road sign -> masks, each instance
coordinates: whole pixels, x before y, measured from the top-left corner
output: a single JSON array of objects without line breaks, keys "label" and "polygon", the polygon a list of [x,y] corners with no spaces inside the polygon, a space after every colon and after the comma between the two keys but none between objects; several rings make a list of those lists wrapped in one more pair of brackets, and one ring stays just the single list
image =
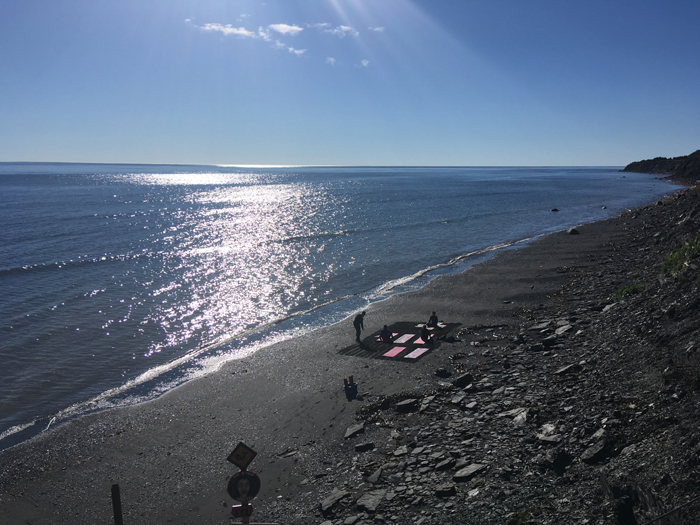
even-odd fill
[{"label": "road sign", "polygon": [[250,464],[257,454],[257,453],[240,441],[239,443],[231,453],[227,459],[230,462],[237,466],[242,470],[246,470],[247,466]]},{"label": "road sign", "polygon": [[234,517],[241,518],[250,516],[253,512],[253,508],[251,504],[247,504],[243,505],[236,505],[232,506],[231,513]]},{"label": "road sign", "polygon": [[243,502],[254,498],[260,492],[260,479],[253,471],[240,471],[233,475],[228,484],[227,489],[229,495],[235,500]]}]

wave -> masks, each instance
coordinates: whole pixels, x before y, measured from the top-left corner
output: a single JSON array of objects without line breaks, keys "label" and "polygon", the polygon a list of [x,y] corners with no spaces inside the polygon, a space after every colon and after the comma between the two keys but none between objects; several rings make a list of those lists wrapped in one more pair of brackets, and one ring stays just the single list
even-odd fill
[{"label": "wave", "polygon": [[146,253],[140,253],[116,255],[107,255],[81,259],[77,260],[59,261],[48,263],[38,263],[20,266],[5,268],[0,268],[0,276],[33,272],[40,272],[68,268],[78,268],[93,264],[117,262],[122,262],[132,260],[136,260],[143,257],[148,257],[157,256],[157,253],[150,252]]}]

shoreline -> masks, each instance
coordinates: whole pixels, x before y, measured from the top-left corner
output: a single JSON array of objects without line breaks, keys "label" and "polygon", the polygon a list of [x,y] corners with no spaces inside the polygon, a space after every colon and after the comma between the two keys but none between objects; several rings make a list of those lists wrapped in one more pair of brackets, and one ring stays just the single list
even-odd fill
[{"label": "shoreline", "polygon": [[[261,350],[248,357],[226,363],[218,372],[186,383],[150,402],[83,416],[0,453],[4,468],[0,476],[0,516],[8,523],[40,523],[111,522],[110,485],[119,482],[127,523],[229,523],[231,499],[226,495],[226,480],[237,470],[224,460],[240,440],[259,452],[249,469],[259,473],[263,486],[256,503],[255,519],[278,519],[293,506],[312,523],[324,522],[316,507],[334,485],[335,471],[349,468],[356,453],[343,438],[345,429],[356,422],[355,410],[379,398],[408,391],[433,391],[444,381],[433,374],[460,345],[445,344],[416,363],[343,356],[338,352],[355,338],[349,319]],[[461,328],[522,324],[524,312],[546,311],[572,277],[561,268],[588,267],[594,260],[610,256],[614,244],[623,242],[628,233],[626,214],[576,227],[581,234],[551,233],[515,250],[504,250],[458,274],[438,276],[419,290],[395,295],[367,307],[366,334],[377,332],[382,325],[400,321],[421,322],[435,309],[442,320],[459,323]],[[353,373],[366,400],[348,402],[342,392],[342,378]],[[304,475],[314,471],[319,477]]]}]

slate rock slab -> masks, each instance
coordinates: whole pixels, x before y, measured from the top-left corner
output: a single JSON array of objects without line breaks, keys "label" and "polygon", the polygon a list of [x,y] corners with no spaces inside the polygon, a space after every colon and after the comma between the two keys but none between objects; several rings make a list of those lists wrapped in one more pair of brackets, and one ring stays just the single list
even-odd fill
[{"label": "slate rock slab", "polygon": [[386,494],[386,490],[374,490],[366,493],[357,500],[357,505],[358,509],[363,510],[369,512],[374,512],[384,498]]},{"label": "slate rock slab", "polygon": [[346,497],[351,495],[350,492],[334,488],[330,495],[325,498],[320,504],[320,508],[323,515],[325,516],[330,513],[335,505],[342,499]]},{"label": "slate rock slab", "polygon": [[365,424],[366,423],[362,422],[347,428],[344,438],[347,439],[364,432],[365,430]]},{"label": "slate rock slab", "polygon": [[470,480],[477,474],[487,468],[484,464],[473,463],[468,466],[461,469],[453,475],[453,480],[456,482],[465,482]]}]

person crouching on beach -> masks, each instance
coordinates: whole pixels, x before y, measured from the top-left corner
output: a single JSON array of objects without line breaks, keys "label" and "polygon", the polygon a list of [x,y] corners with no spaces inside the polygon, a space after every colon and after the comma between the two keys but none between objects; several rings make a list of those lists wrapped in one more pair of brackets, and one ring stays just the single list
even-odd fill
[{"label": "person crouching on beach", "polygon": [[432,335],[428,329],[427,326],[424,325],[421,330],[421,338],[425,344],[429,343],[432,344],[433,342]]},{"label": "person crouching on beach", "polygon": [[360,337],[361,331],[364,329],[363,322],[364,317],[367,313],[363,311],[355,317],[353,323],[356,333],[356,341],[358,342],[362,342],[360,341]]},{"label": "person crouching on beach", "polygon": [[384,326],[380,333],[380,340],[383,342],[387,343],[391,343],[392,341],[392,335],[387,325],[384,325]]}]

